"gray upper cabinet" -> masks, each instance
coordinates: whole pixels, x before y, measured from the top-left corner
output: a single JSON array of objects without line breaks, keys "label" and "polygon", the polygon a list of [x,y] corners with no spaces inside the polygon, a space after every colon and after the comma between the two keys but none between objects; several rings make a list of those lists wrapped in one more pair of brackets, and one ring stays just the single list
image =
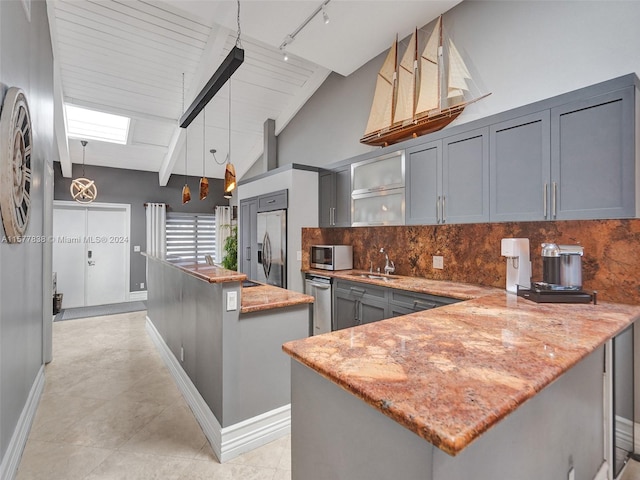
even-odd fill
[{"label": "gray upper cabinet", "polygon": [[283,209],[287,209],[288,205],[288,190],[280,190],[282,191],[275,192],[258,197],[258,212],[265,212]]},{"label": "gray upper cabinet", "polygon": [[620,90],[556,107],[551,109],[551,176],[550,197],[551,219],[586,219],[635,217],[635,113],[634,86]]},{"label": "gray upper cabinet", "polygon": [[549,217],[549,194],[551,170],[550,165],[550,110],[546,110],[492,125],[490,129],[490,221],[522,221],[543,220]]},{"label": "gray upper cabinet", "polygon": [[439,196],[442,189],[442,141],[437,141],[416,147],[407,151],[406,175],[406,224],[435,224],[439,222],[440,209]]},{"label": "gray upper cabinet", "polygon": [[407,152],[407,186],[406,194],[407,224],[435,224],[484,222],[489,221],[489,128],[482,128],[411,148]]},{"label": "gray upper cabinet", "polygon": [[319,227],[346,227],[351,226],[351,167],[349,165],[340,169],[333,171],[324,171],[319,174]]},{"label": "gray upper cabinet", "polygon": [[489,128],[482,128],[443,139],[443,172],[440,223],[464,223],[485,222],[489,221]]}]

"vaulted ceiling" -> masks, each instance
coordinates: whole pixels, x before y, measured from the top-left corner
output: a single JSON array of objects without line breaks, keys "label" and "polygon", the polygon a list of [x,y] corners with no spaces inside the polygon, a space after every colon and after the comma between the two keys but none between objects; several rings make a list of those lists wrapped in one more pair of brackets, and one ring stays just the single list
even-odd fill
[{"label": "vaulted ceiling", "polygon": [[[420,1],[384,0],[332,0],[325,6],[331,22],[325,24],[320,14],[311,19],[286,48],[290,59],[285,63],[280,47],[286,36],[296,31],[325,0],[241,0],[240,5],[241,46],[245,51],[245,61],[231,78],[231,112],[229,116],[229,81],[205,108],[206,128],[201,114],[186,130],[178,127],[179,118],[236,43],[237,37],[237,2],[226,0],[47,0],[55,63],[55,105],[70,104],[132,118],[126,146],[91,140],[87,146],[85,160],[88,164],[158,172],[160,184],[165,185],[171,174],[185,174],[200,176],[205,168],[208,177],[223,178],[224,166],[216,164],[209,150],[215,148],[218,162],[223,163],[228,151],[230,118],[232,159],[240,178],[263,152],[263,124],[269,117],[276,120],[276,135],[283,129],[332,71],[346,76],[386,49],[397,34],[402,38],[455,5],[461,0]],[[66,176],[71,176],[71,163],[82,163],[80,139],[66,138],[65,119],[57,108],[56,129],[63,171]]]}]

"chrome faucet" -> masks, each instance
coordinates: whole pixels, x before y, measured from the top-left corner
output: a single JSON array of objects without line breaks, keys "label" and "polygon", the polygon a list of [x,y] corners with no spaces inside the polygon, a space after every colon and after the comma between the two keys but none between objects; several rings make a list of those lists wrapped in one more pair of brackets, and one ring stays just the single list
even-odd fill
[{"label": "chrome faucet", "polygon": [[384,249],[385,248],[381,248],[379,253],[383,253],[385,256],[386,263],[384,269],[385,274],[387,275],[394,272],[395,270],[395,266],[393,261],[390,261],[388,256]]}]

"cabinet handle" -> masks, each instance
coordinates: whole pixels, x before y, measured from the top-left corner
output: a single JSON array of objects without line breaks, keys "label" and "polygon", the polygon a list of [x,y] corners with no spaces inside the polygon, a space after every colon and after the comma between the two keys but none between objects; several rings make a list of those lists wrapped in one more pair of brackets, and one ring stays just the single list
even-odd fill
[{"label": "cabinet handle", "polygon": [[246,248],[246,253],[245,258],[246,256],[246,261],[250,261],[251,259],[251,247],[249,246],[248,246],[244,248]]},{"label": "cabinet handle", "polygon": [[443,224],[446,223],[446,215],[445,198],[446,198],[444,194],[442,197],[442,222]]},{"label": "cabinet handle", "polygon": [[360,294],[360,295],[364,295],[366,291],[366,290],[355,287],[349,287],[350,291]]},{"label": "cabinet handle", "polygon": [[553,184],[552,201],[552,214],[554,219],[556,218],[557,214],[557,183],[553,181],[552,186]]},{"label": "cabinet handle", "polygon": [[440,196],[438,196],[436,202],[436,215],[437,223],[440,223]]},{"label": "cabinet handle", "polygon": [[355,309],[354,316],[354,320],[356,323],[357,326],[359,323],[359,318],[358,311],[359,301],[356,300],[354,305]]},{"label": "cabinet handle", "polygon": [[437,307],[437,303],[418,301],[420,300],[415,300],[414,303],[414,308],[417,307],[421,307],[425,309],[429,309]]},{"label": "cabinet handle", "polygon": [[546,220],[548,212],[547,211],[548,207],[547,203],[548,191],[548,184],[546,183],[544,184],[543,193],[543,209],[544,217]]},{"label": "cabinet handle", "polygon": [[272,204],[276,202],[276,199],[271,199],[273,200],[268,200],[267,202],[268,204]]},{"label": "cabinet handle", "polygon": [[335,226],[336,224],[336,207],[332,207],[332,225]]}]

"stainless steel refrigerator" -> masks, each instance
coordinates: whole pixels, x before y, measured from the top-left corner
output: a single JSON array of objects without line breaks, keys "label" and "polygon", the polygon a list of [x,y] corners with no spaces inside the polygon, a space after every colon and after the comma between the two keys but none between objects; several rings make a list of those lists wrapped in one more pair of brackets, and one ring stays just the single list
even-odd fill
[{"label": "stainless steel refrigerator", "polygon": [[274,211],[257,213],[258,270],[257,281],[284,288],[287,286],[286,279],[286,251],[287,247],[286,243],[287,231],[286,210],[276,210]]}]

